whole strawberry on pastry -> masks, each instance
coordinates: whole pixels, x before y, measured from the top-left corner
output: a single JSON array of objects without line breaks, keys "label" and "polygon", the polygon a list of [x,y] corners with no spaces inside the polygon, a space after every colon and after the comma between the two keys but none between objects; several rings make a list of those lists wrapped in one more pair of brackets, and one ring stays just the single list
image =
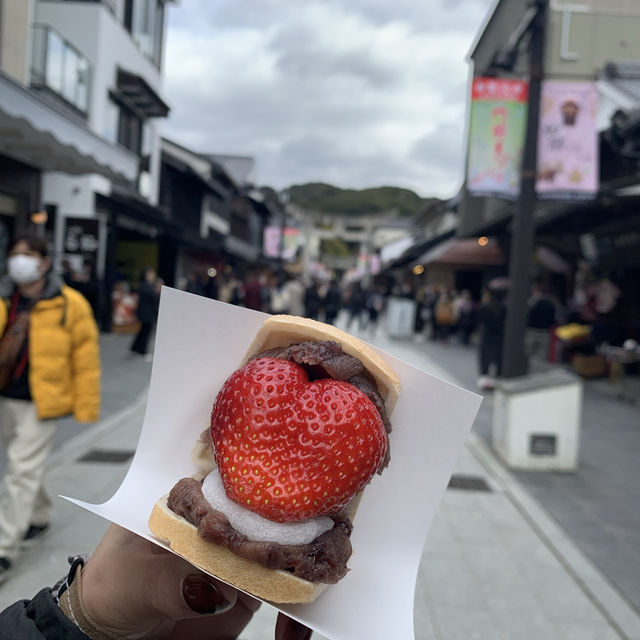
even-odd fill
[{"label": "whole strawberry on pastry", "polygon": [[389,417],[399,394],[399,381],[389,365],[365,344],[330,325],[291,316],[273,316],[267,319],[250,347],[244,364],[227,379],[215,398],[210,424],[193,451],[203,474],[178,481],[171,493],[155,505],[149,524],[153,533],[194,564],[254,595],[275,602],[310,602],[328,585],[344,577],[352,550],[349,538],[361,490],[389,463]]}]

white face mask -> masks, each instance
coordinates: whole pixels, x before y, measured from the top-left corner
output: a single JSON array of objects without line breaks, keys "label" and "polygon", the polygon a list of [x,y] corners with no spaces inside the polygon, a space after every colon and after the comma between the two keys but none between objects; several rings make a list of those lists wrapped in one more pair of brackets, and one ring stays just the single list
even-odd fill
[{"label": "white face mask", "polygon": [[10,278],[18,285],[30,284],[37,281],[42,277],[41,266],[41,260],[37,257],[19,254],[9,257],[8,262],[8,273]]}]

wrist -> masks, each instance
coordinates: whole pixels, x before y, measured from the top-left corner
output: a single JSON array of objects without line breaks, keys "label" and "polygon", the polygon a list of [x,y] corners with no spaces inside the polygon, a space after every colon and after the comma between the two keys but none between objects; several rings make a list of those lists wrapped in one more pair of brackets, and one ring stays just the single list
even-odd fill
[{"label": "wrist", "polygon": [[63,614],[71,622],[83,633],[92,640],[116,640],[121,635],[112,633],[97,623],[87,611],[83,603],[82,584],[82,574],[86,558],[78,556],[70,560],[72,564],[71,569],[67,577],[54,588],[53,594]]}]

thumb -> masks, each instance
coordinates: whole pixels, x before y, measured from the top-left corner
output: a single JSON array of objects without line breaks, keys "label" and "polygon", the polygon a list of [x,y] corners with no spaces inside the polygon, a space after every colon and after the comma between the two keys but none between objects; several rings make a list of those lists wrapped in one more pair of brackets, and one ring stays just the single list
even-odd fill
[{"label": "thumb", "polygon": [[146,592],[148,607],[161,617],[176,619],[194,617],[200,614],[218,614],[227,611],[235,604],[237,593],[234,588],[202,572],[197,571],[191,564],[172,554],[158,557],[158,562],[149,567]]},{"label": "thumb", "polygon": [[187,576],[183,579],[181,588],[182,598],[191,611],[200,614],[217,614],[228,610],[234,606],[236,593],[232,594],[231,599],[228,598],[220,583],[213,578],[205,574],[199,574],[195,573]]}]

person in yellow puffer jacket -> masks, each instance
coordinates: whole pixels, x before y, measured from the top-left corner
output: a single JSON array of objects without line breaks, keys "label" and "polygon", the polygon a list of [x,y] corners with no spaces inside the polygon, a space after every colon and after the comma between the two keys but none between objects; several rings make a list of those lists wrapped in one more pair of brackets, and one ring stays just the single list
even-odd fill
[{"label": "person in yellow puffer jacket", "polygon": [[6,490],[0,505],[0,583],[8,577],[14,559],[21,549],[36,542],[48,528],[52,504],[43,486],[45,462],[51,450],[57,425],[55,419],[72,413],[78,422],[93,422],[98,419],[100,406],[100,366],[98,332],[90,305],[80,293],[63,284],[51,271],[51,263],[45,239],[32,235],[22,235],[10,245],[6,276],[0,280],[0,336],[11,330],[17,331],[20,323],[15,320],[23,310],[29,314],[28,329],[13,368],[0,394],[0,432],[7,456],[7,469],[4,477]]}]

